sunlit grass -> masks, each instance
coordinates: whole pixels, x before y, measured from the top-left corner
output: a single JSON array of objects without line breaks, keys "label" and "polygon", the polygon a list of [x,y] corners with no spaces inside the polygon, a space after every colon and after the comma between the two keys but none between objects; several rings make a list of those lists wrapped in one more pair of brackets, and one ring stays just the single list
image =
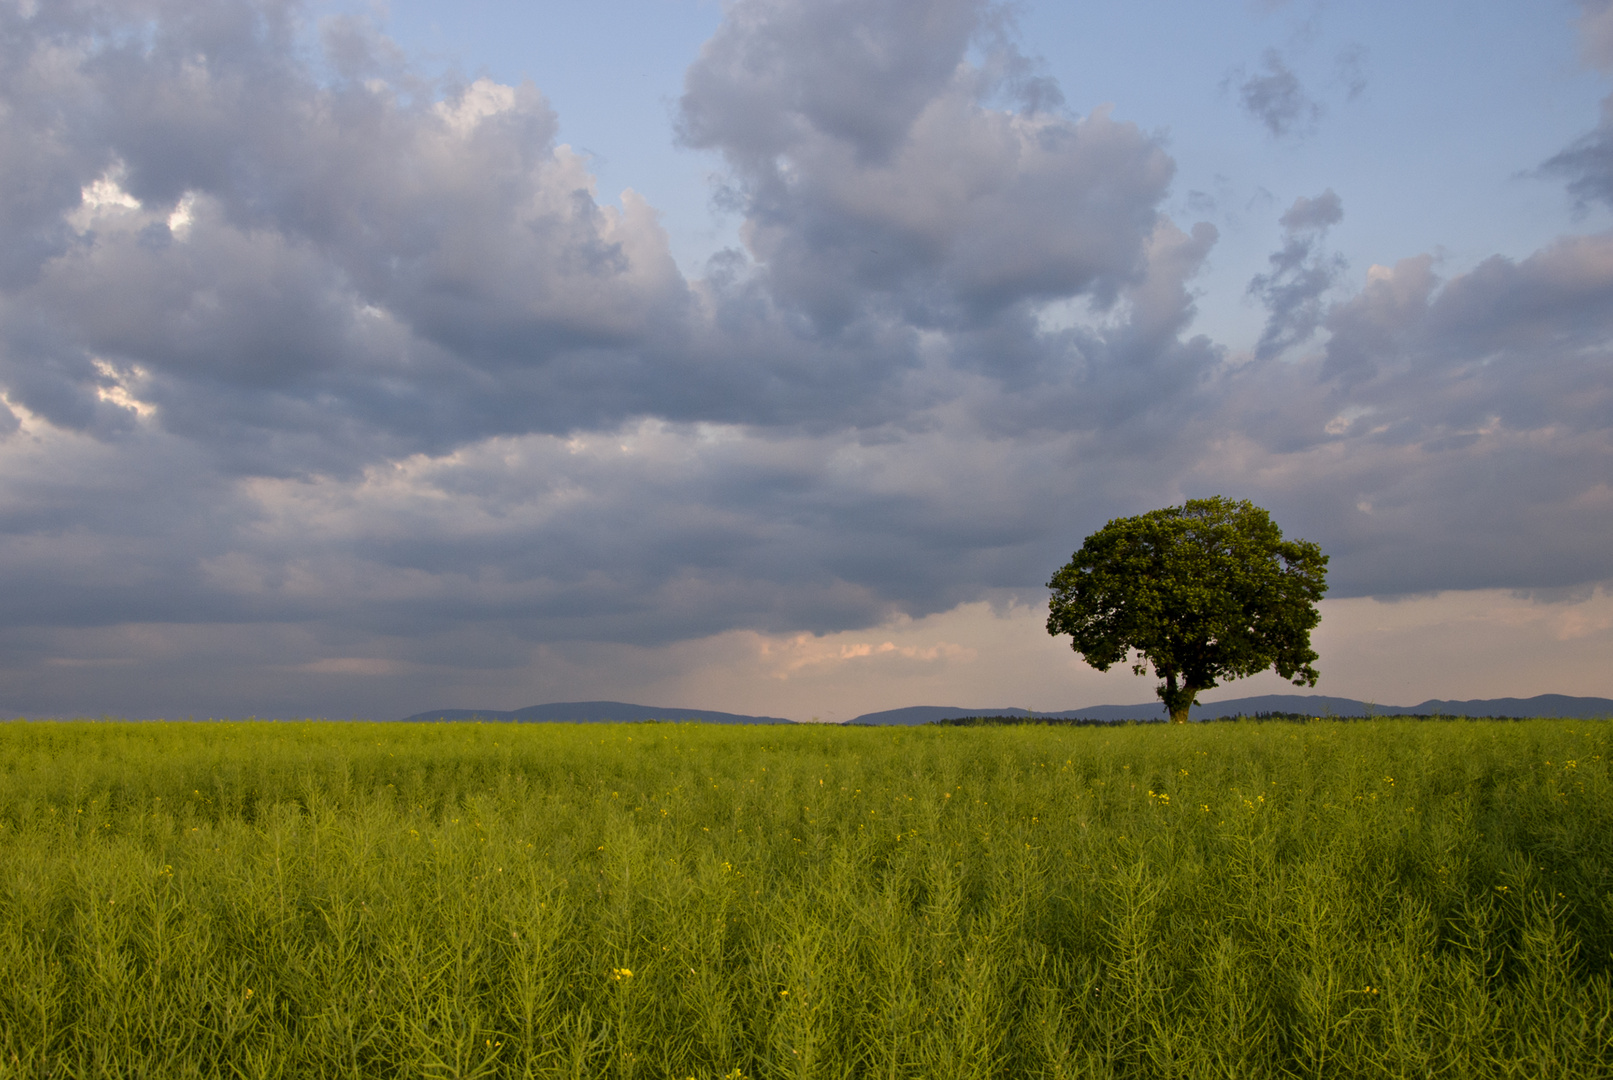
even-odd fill
[{"label": "sunlit grass", "polygon": [[0,1077],[91,1076],[918,1077],[1613,1076],[1613,801],[1606,722],[1383,722],[977,729],[732,728],[694,725],[0,724]]}]

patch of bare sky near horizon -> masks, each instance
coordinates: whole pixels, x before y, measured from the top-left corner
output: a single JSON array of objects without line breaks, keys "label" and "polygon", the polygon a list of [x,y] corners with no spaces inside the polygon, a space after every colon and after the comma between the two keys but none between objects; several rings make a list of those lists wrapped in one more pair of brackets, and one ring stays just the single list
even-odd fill
[{"label": "patch of bare sky near horizon", "polygon": [[[1090,705],[1150,703],[1155,680],[1121,670],[1096,673],[1044,629],[1045,612],[1032,601],[978,602],[924,618],[825,635],[768,635],[741,629],[651,648],[584,642],[523,645],[511,653],[496,635],[447,643],[437,664],[397,653],[386,637],[344,641],[345,653],[293,627],[109,627],[76,644],[78,658],[32,671],[41,695],[103,699],[121,693],[126,716],[304,716],[310,686],[327,704],[320,716],[393,719],[434,707],[515,708],[546,701],[615,700],[840,722],[865,712],[917,704],[1056,710]],[[1529,697],[1537,693],[1608,696],[1597,676],[1613,640],[1613,596],[1604,589],[1548,604],[1497,591],[1373,600],[1326,600],[1315,640],[1324,658],[1317,692],[1389,705],[1413,705],[1431,698]],[[1204,695],[1208,700],[1297,691],[1270,673],[1225,685]],[[265,666],[264,654],[282,655],[294,645],[310,660]],[[484,649],[479,666],[467,666],[459,650],[469,643]],[[16,709],[6,701],[9,714],[50,715],[52,709]],[[11,685],[11,662],[0,666],[0,687]],[[65,706],[56,712],[97,715],[106,711]]]}]

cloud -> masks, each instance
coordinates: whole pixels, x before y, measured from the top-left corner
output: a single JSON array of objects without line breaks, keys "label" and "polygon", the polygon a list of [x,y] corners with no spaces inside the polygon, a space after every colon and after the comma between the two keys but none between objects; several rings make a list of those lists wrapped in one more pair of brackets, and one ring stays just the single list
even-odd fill
[{"label": "cloud", "polygon": [[[1268,499],[1291,505],[1301,527],[1329,538],[1335,595],[1374,595],[1494,587],[1550,588],[1609,579],[1613,563],[1599,538],[1613,525],[1613,510],[1597,487],[1613,463],[1609,420],[1613,397],[1605,376],[1613,349],[1613,236],[1568,237],[1520,261],[1493,257],[1467,273],[1441,282],[1428,255],[1371,268],[1359,293],[1330,307],[1323,323],[1331,335],[1320,356],[1297,363],[1254,363],[1235,372],[1224,392],[1233,412],[1225,419],[1224,454],[1245,469],[1260,469]],[[1214,476],[1213,457],[1200,466]]]},{"label": "cloud", "polygon": [[834,643],[810,634],[799,634],[782,641],[763,639],[760,649],[761,657],[772,678],[783,680],[798,676],[805,670],[828,667],[837,669],[848,663],[867,662],[883,665],[902,662],[922,664],[949,663],[970,663],[978,657],[977,651],[951,642],[941,642],[923,645],[899,645],[889,639],[878,643],[864,640],[847,643]]},{"label": "cloud", "polygon": [[1316,198],[1299,197],[1279,219],[1279,224],[1286,230],[1293,233],[1312,231],[1322,231],[1341,222],[1343,218],[1342,200],[1329,188]]},{"label": "cloud", "polygon": [[1003,8],[951,0],[739,0],[690,69],[677,115],[681,139],[715,156],[744,243],[692,278],[677,270],[655,209],[633,193],[604,202],[538,87],[428,76],[363,20],[308,25],[298,7],[233,0],[121,6],[87,2],[0,11],[0,598],[0,704],[26,709],[361,712],[382,699],[409,713],[489,685],[516,695],[487,705],[697,685],[679,666],[708,664],[803,688],[874,670],[911,689],[942,668],[961,681],[992,663],[953,613],[1035,607],[1049,573],[1104,520],[1215,492],[1251,497],[1332,553],[1335,596],[1571,587],[1612,578],[1608,389],[1613,238],[1587,235],[1441,281],[1432,257],[1415,255],[1351,281],[1323,241],[1344,210],[1331,189],[1286,209],[1282,247],[1250,288],[1271,311],[1255,355],[1194,332],[1200,275],[1218,232],[1161,213],[1175,167],[1160,140],[1106,107],[1074,112],[1015,45]]},{"label": "cloud", "polygon": [[1322,106],[1305,91],[1298,77],[1289,67],[1276,49],[1267,49],[1262,58],[1263,73],[1251,74],[1241,69],[1229,76],[1226,85],[1235,85],[1238,102],[1249,115],[1263,124],[1274,138],[1282,138],[1307,134],[1322,116]]},{"label": "cloud", "polygon": [[[1566,180],[1568,190],[1582,208],[1598,202],[1613,207],[1613,95],[1602,101],[1602,115],[1598,126],[1543,163],[1538,172]],[[1613,3],[1608,0],[1581,0],[1578,27],[1582,57],[1586,63],[1605,72],[1613,70]]]},{"label": "cloud", "polygon": [[694,146],[718,146],[752,164],[784,153],[813,135],[847,145],[863,160],[880,161],[905,137],[929,104],[951,86],[968,45],[980,31],[990,8],[979,0],[893,0],[868,6],[839,1],[804,5],[783,0],[746,0],[733,6],[688,73],[682,109],[684,137]]},{"label": "cloud", "polygon": [[1343,220],[1342,201],[1330,188],[1315,198],[1300,197],[1278,220],[1284,230],[1283,247],[1269,257],[1270,271],[1252,278],[1246,293],[1259,298],[1269,311],[1268,320],[1254,351],[1258,359],[1271,359],[1309,340],[1321,325],[1325,313],[1324,299],[1348,266],[1342,256],[1326,252],[1322,246],[1328,229]]},{"label": "cloud", "polygon": [[1347,101],[1355,101],[1365,92],[1368,82],[1366,71],[1368,56],[1368,49],[1360,43],[1350,43],[1339,50],[1335,59],[1337,82],[1343,87]]},{"label": "cloud", "polygon": [[554,141],[555,117],[536,88],[369,77],[322,83],[300,56],[293,8],[212,0],[201,4],[157,4],[139,34],[139,15],[114,5],[45,5],[31,21],[7,15],[1,137],[11,175],[0,219],[5,256],[0,371],[12,399],[57,424],[106,434],[127,426],[103,401],[99,363],[140,372],[159,427],[213,444],[234,469],[246,472],[330,472],[417,448],[443,449],[488,432],[612,422],[637,409],[620,390],[640,385],[647,341],[659,344],[670,377],[691,331],[691,293],[672,262],[653,210],[629,193],[620,209],[598,204],[582,159]]},{"label": "cloud", "polygon": [[[1143,272],[1144,248],[1174,169],[1157,141],[1100,108],[1077,120],[1042,108],[1050,96],[1041,82],[1013,82],[1022,59],[989,31],[1001,13],[980,2],[799,3],[751,0],[737,4],[689,72],[681,105],[683,139],[691,146],[720,152],[730,171],[730,203],[745,216],[745,240],[771,301],[805,317],[815,333],[842,340],[885,333],[892,319],[904,326],[951,331],[982,327],[1029,301],[1091,294],[1106,302]],[[981,68],[967,62],[968,47],[983,37],[994,48]],[[1018,111],[988,107],[985,100],[1006,92],[1018,99]]]},{"label": "cloud", "polygon": [[1613,207],[1613,96],[1602,102],[1602,120],[1598,126],[1543,163],[1539,172],[1566,179],[1568,190],[1583,208],[1597,202]]},{"label": "cloud", "polygon": [[[264,627],[221,637],[201,653],[256,639],[262,665],[324,687],[409,665],[522,663],[536,649],[589,640],[647,649],[740,627],[773,634],[825,633],[948,608],[1007,582],[1040,579],[1058,521],[1020,497],[1028,484],[1056,499],[1045,456],[1076,454],[1071,433],[1129,416],[1141,438],[1188,396],[1215,349],[1179,339],[1193,315],[1187,283],[1215,240],[1207,225],[1185,233],[1157,213],[1173,168],[1155,139],[1099,110],[1075,118],[1007,39],[1003,11],[984,5],[865,4],[838,13],[861,27],[845,51],[814,4],[739,4],[690,73],[684,136],[724,155],[749,243],[695,281],[678,274],[653,209],[628,192],[619,209],[599,202],[584,161],[555,140],[556,119],[536,87],[423,78],[364,22],[338,21],[311,47],[294,7],[214,0],[198,4],[44,6],[35,20],[6,14],[3,138],[31,150],[6,165],[55,172],[3,190],[11,266],[0,294],[0,376],[15,434],[0,446],[8,495],[0,521],[0,564],[23,672],[71,661],[117,668],[199,646],[194,626]],[[1048,303],[1090,301],[1100,322],[1044,335],[1037,320]]]},{"label": "cloud", "polygon": [[[683,108],[685,138],[725,155],[749,250],[720,259],[704,281],[682,278],[653,209],[629,191],[618,208],[600,203],[583,159],[555,141],[556,119],[536,87],[429,80],[397,66],[388,44],[361,23],[343,22],[323,40],[337,78],[323,82],[299,52],[296,9],[230,0],[202,4],[158,4],[143,31],[116,5],[49,8],[51,19],[11,20],[4,138],[32,169],[54,168],[55,185],[21,177],[3,245],[14,261],[0,308],[0,377],[13,399],[54,424],[111,437],[130,428],[129,408],[107,398],[108,380],[138,379],[142,416],[164,430],[211,445],[226,467],[245,475],[353,474],[367,464],[415,452],[442,453],[486,435],[608,427],[647,414],[683,421],[865,425],[904,414],[923,332],[988,333],[992,324],[1018,325],[1028,304],[1089,294],[1107,305],[1139,277],[1173,165],[1153,138],[1099,110],[1077,120],[1046,109],[1058,96],[1003,39],[1003,12],[981,4],[894,3],[857,6],[855,48],[838,31],[849,12],[781,3],[737,5],[690,72]],[[955,359],[989,369],[998,357],[975,352]],[[965,59],[973,44],[988,48],[981,67]],[[984,104],[1007,93],[1018,110]]]}]

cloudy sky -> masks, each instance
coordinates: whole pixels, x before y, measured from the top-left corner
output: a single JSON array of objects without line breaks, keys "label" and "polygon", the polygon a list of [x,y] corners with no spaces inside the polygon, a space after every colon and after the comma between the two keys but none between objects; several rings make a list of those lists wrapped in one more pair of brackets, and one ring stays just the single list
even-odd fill
[{"label": "cloudy sky", "polygon": [[[264,0],[0,0],[0,709],[12,715],[399,716],[424,709],[602,698],[828,720],[915,703],[1061,708],[1151,699],[1154,680],[1092,671],[1043,629],[1047,578],[1104,521],[1209,494],[1252,499],[1332,556],[1316,691],[1387,703],[1554,692],[1613,697],[1613,2],[1569,1],[1031,0],[395,0],[390,4]],[[1286,688],[1270,674],[1208,693],[1210,699]]]}]

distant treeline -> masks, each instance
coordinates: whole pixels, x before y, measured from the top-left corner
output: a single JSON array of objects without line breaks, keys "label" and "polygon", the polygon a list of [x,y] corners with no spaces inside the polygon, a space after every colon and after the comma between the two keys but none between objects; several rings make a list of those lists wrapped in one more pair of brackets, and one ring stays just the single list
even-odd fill
[{"label": "distant treeline", "polygon": [[[1091,726],[1159,725],[1169,723],[1167,717],[1120,719],[1071,718],[1032,715],[1028,716],[992,715],[946,718],[930,722],[929,726],[1008,726],[1012,725]],[[1319,716],[1309,713],[1265,711],[1247,715],[1194,719],[1195,724],[1245,721],[1270,722],[1361,721],[1377,719],[1412,720],[1491,720],[1517,722],[1528,718],[1507,716],[1477,717],[1442,714],[1394,714],[1383,716]]]},{"label": "distant treeline", "polygon": [[994,715],[990,716],[970,716],[942,719],[930,722],[929,726],[997,726],[1020,725],[1069,726],[1103,726],[1108,727],[1138,724],[1161,724],[1166,722],[1165,718],[1118,719],[1114,720],[1090,718],[1066,718],[1046,716],[1015,716]]}]

